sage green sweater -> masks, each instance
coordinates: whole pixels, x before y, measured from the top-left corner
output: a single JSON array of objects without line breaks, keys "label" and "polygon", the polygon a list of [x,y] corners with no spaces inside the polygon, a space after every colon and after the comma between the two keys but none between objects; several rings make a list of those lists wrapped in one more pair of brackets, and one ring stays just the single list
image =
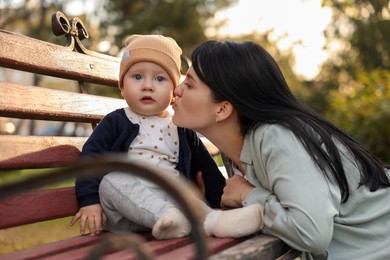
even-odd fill
[{"label": "sage green sweater", "polygon": [[[290,246],[303,252],[302,259],[390,259],[390,188],[370,192],[365,186],[359,187],[360,173],[355,161],[347,149],[339,143],[335,142],[341,152],[342,161],[349,184],[350,196],[347,202],[341,204],[341,193],[335,181],[329,181],[311,158],[301,143],[291,131],[281,126],[275,125],[264,125],[247,134],[240,157],[246,174],[246,179],[256,187],[249,194],[243,202],[243,206],[254,203],[259,203],[263,205],[265,210],[263,232],[280,238]],[[386,172],[390,179],[390,171]]]}]

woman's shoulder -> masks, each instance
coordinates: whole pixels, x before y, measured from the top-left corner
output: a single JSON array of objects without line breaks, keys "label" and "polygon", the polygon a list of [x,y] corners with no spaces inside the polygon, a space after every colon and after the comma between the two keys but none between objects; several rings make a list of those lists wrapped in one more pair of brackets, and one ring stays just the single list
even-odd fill
[{"label": "woman's shoulder", "polygon": [[293,134],[291,130],[284,126],[279,124],[263,124],[254,128],[249,134],[253,136],[270,137],[282,136],[287,135],[291,135]]},{"label": "woman's shoulder", "polygon": [[247,134],[246,139],[251,144],[265,148],[266,147],[279,147],[294,146],[300,143],[294,133],[288,128],[282,125],[278,124],[263,124],[255,128]]}]

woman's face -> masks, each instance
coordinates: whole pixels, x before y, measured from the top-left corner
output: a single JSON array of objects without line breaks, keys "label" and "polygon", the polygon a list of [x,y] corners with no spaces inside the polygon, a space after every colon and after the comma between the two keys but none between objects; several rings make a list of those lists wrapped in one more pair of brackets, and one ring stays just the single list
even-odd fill
[{"label": "woman's face", "polygon": [[212,98],[212,93],[209,87],[202,82],[196,74],[194,69],[191,66],[188,71],[185,79],[182,83],[178,85],[174,91],[176,98],[174,105],[172,106],[175,112],[173,118],[173,123],[178,126],[191,129],[202,133],[206,129],[216,123],[216,114],[219,108],[219,104],[214,102]]}]

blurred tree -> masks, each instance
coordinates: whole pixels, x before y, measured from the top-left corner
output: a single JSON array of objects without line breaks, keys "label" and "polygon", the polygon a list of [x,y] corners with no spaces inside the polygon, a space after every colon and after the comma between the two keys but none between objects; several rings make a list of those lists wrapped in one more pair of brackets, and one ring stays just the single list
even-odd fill
[{"label": "blurred tree", "polygon": [[60,39],[55,37],[51,31],[51,14],[58,10],[62,10],[66,2],[65,0],[56,0],[46,1],[42,0],[38,2],[31,0],[18,1],[16,2],[12,0],[2,0],[2,7],[0,10],[0,28],[3,29],[19,33],[35,38],[51,42],[59,43]]},{"label": "blurred tree", "polygon": [[322,69],[313,86],[312,102],[320,102],[323,106],[321,112],[326,114],[328,118],[343,126],[352,135],[368,146],[372,151],[386,161],[390,163],[390,150],[384,148],[390,145],[388,134],[389,127],[384,124],[389,118],[389,111],[390,61],[390,12],[388,0],[323,0],[323,5],[331,7],[333,12],[332,22],[325,32],[327,39],[327,48],[330,54],[329,60],[323,65]]},{"label": "blurred tree", "polygon": [[377,69],[370,72],[360,72],[356,74],[356,80],[352,81],[347,85],[343,85],[342,89],[330,91],[329,100],[331,107],[327,114],[328,117],[339,123],[347,132],[351,133],[359,140],[363,141],[366,146],[382,159],[390,163],[390,152],[388,148],[390,143],[390,124],[386,123],[390,121],[390,74],[388,70]]},{"label": "blurred tree", "polygon": [[184,53],[188,56],[193,45],[206,40],[205,32],[208,20],[213,18],[216,11],[228,7],[238,0],[134,0],[130,1],[126,0],[107,0],[102,2],[102,7],[98,9],[99,15],[104,17],[101,22],[101,28],[108,37],[113,40],[114,45],[119,46],[123,46],[123,42],[126,37],[132,34],[154,33],[169,36],[175,39],[182,48]]},{"label": "blurred tree", "polygon": [[333,15],[333,22],[327,29],[325,33],[329,41],[328,47],[331,49],[335,38],[337,44],[342,47],[338,53],[330,61],[335,66],[351,75],[358,70],[389,69],[390,65],[390,5],[388,0],[323,0],[323,5],[332,7]]},{"label": "blurred tree", "polygon": [[[112,48],[103,51],[113,55],[117,55],[126,37],[132,34],[144,34],[149,33],[162,34],[175,38],[188,56],[191,49],[195,44],[206,40],[205,31],[209,25],[208,21],[213,18],[216,11],[217,11],[228,7],[239,0],[113,0],[103,0],[94,2],[92,12],[83,9],[78,17],[84,22],[91,38],[84,43],[96,51],[98,43],[102,41],[108,42]],[[62,39],[55,38],[51,31],[51,14],[58,10],[65,13],[66,7],[75,2],[79,2],[81,8],[86,8],[86,0],[43,0],[39,1],[27,0],[19,1],[16,5],[14,0],[2,0],[2,7],[0,11],[0,28],[20,33],[51,42],[59,43]]]},{"label": "blurred tree", "polygon": [[332,89],[337,88],[341,82],[345,82],[356,79],[356,75],[361,71],[369,71],[377,69],[390,69],[390,17],[389,0],[323,0],[323,5],[331,7],[333,15],[332,22],[325,31],[325,35],[327,38],[327,48],[331,56],[324,65],[322,70],[317,80],[324,82],[324,89]]}]

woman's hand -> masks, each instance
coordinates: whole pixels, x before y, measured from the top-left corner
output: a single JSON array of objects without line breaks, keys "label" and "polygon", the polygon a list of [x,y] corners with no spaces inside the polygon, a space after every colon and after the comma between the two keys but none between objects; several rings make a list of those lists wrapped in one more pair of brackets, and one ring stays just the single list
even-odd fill
[{"label": "woman's hand", "polygon": [[242,207],[242,202],[246,197],[248,194],[254,187],[242,177],[237,175],[235,175],[230,178],[226,180],[226,185],[223,191],[224,191],[222,196],[221,199],[221,207],[224,209],[237,208]]},{"label": "woman's hand", "polygon": [[80,233],[85,235],[86,225],[88,225],[90,236],[94,236],[99,234],[102,226],[104,226],[107,220],[102,208],[100,204],[95,204],[87,206],[80,208],[80,209],[73,218],[70,223],[70,225],[74,225],[79,219],[80,221]]}]

